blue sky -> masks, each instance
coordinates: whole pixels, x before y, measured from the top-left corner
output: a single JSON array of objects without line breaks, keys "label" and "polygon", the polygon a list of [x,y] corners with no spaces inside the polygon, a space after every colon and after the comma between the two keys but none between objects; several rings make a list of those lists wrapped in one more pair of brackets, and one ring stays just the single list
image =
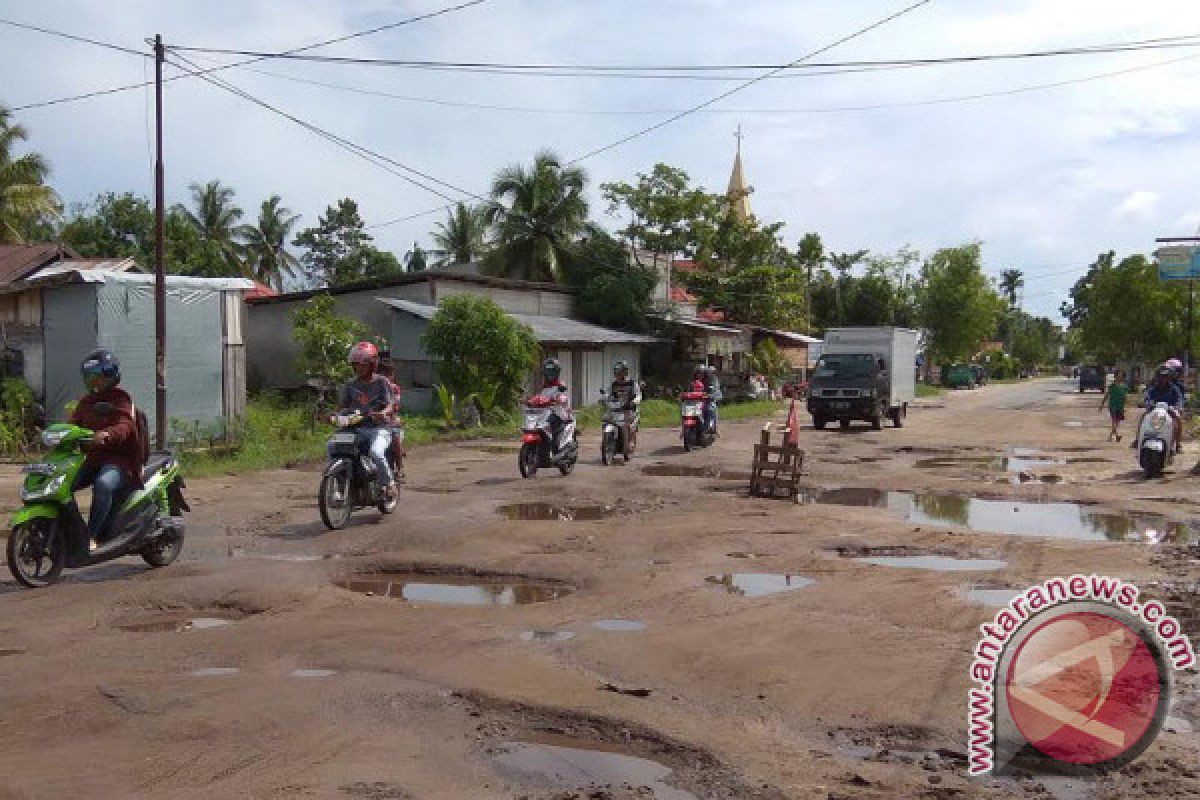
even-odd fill
[{"label": "blue sky", "polygon": [[[755,212],[766,221],[783,220],[788,243],[815,229],[832,250],[934,248],[981,239],[989,271],[1018,267],[1026,272],[1025,307],[1053,315],[1071,283],[1099,251],[1149,252],[1155,236],[1192,234],[1200,224],[1197,185],[1200,48],[766,80],[714,107],[584,163],[594,183],[628,179],[662,161],[685,168],[703,186],[725,187],[739,123],[745,133],[743,157]],[[273,62],[223,73],[229,81],[312,122],[467,190],[484,193],[494,170],[548,146],[572,158],[708,98],[732,84],[703,81],[568,79],[434,73],[388,68]],[[323,49],[322,55],[565,63],[783,63],[907,5],[893,2],[781,0],[490,0],[475,8]],[[247,212],[276,191],[310,225],[326,205],[347,194],[356,199],[370,224],[431,209],[444,202],[231,95],[191,78],[167,86],[167,199],[184,200],[189,182],[219,178],[234,187]],[[925,57],[1038,49],[1200,33],[1200,3],[1175,0],[1132,6],[1123,0],[1014,0],[1005,3],[937,0],[820,58],[828,60]],[[43,2],[0,0],[0,16],[137,47],[156,32],[178,44],[280,51],[428,11],[452,3],[304,0]],[[18,114],[54,167],[53,183],[69,203],[105,190],[150,192],[150,95],[136,91]],[[153,66],[136,57],[0,26],[0,101],[11,106],[146,79]],[[423,99],[558,111],[649,111],[641,114],[535,113],[467,108],[345,92],[284,80],[278,74]],[[426,244],[437,214],[374,230],[381,245],[403,252],[415,240]],[[1139,70],[1054,88],[959,102],[919,103],[1086,78],[1133,68]],[[828,109],[881,104],[905,105],[857,112]],[[594,216],[612,225],[598,196],[593,192]]]}]

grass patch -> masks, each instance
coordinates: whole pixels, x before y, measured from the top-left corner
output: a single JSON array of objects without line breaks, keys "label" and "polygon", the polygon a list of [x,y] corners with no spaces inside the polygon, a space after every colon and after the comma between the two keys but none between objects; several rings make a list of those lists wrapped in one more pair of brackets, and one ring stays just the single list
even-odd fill
[{"label": "grass patch", "polygon": [[923,383],[917,383],[915,393],[917,398],[928,398],[937,397],[943,394],[945,390],[941,387]]},{"label": "grass patch", "polygon": [[[312,423],[310,406],[287,404],[275,396],[264,395],[248,401],[242,440],[235,452],[225,455],[196,452],[184,453],[181,460],[188,476],[197,477],[258,471],[319,462],[325,458],[325,444],[332,431],[331,426]],[[422,414],[405,414],[405,447],[411,448],[438,442],[465,441],[495,438],[516,438],[520,422],[517,414],[512,414],[506,422],[469,429],[445,429],[441,416]],[[679,404],[672,401],[653,399],[642,403],[642,427],[674,427],[679,424]],[[727,421],[767,416],[783,408],[782,402],[754,401],[721,405],[720,420]],[[580,430],[598,429],[604,410],[599,405],[592,405],[576,411]]]}]

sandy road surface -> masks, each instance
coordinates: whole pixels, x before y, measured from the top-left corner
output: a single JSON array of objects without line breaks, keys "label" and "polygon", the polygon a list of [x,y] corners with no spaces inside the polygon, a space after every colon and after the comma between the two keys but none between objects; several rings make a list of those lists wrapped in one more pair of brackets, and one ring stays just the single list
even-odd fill
[{"label": "sandy road surface", "polygon": [[[80,572],[50,590],[31,592],[0,582],[0,798],[592,798],[1063,797],[1200,796],[1200,693],[1195,673],[1180,674],[1172,726],[1138,762],[1096,784],[967,780],[963,758],[967,668],[979,625],[995,611],[966,599],[966,586],[1017,587],[1054,575],[1090,570],[1133,580],[1167,597],[1195,636],[1200,553],[1159,536],[1183,537],[1200,501],[1194,451],[1161,481],[1142,481],[1128,447],[1107,443],[1097,394],[1079,396],[1069,381],[1049,380],[954,393],[912,410],[904,429],[803,431],[810,487],[916,491],[921,497],[873,492],[824,496],[867,501],[866,507],[749,498],[736,473],[747,468],[759,423],[728,424],[715,448],[684,455],[674,431],[645,431],[633,464],[603,468],[594,439],[584,440],[585,460],[568,479],[550,472],[519,480],[511,442],[429,447],[414,452],[400,512],[388,518],[361,511],[346,531],[327,533],[316,518],[314,469],[193,481],[189,537],[180,563],[155,572],[132,559]],[[943,572],[875,565],[846,557],[871,552],[929,554],[994,562],[987,571]],[[548,521],[508,520],[497,507],[525,501],[610,510],[607,518]],[[558,773],[591,776],[608,788],[572,790],[530,772],[548,758]],[[378,569],[416,571],[426,576],[364,586],[338,583]],[[540,603],[477,606],[406,602],[384,592],[502,603],[533,598]],[[709,476],[647,476],[643,466],[714,467]],[[562,745],[602,751],[596,763],[565,765]],[[603,630],[592,623],[615,619],[641,623],[641,630]],[[605,753],[649,759],[618,773]],[[746,593],[740,572],[791,576],[752,580]],[[762,587],[788,590],[756,597]]]}]

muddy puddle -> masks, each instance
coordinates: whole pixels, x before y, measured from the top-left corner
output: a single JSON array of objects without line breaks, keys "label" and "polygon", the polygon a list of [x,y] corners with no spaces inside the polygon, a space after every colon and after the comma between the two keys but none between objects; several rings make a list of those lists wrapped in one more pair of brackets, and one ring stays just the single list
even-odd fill
[{"label": "muddy puddle", "polygon": [[332,669],[310,668],[297,668],[288,673],[289,677],[300,678],[321,678],[330,677],[336,675],[337,671]]},{"label": "muddy puddle", "polygon": [[616,515],[617,511],[616,507],[605,505],[560,505],[542,502],[530,502],[501,505],[496,512],[510,520],[529,521],[597,521]]},{"label": "muddy puddle", "polygon": [[449,487],[423,486],[412,486],[410,487],[404,487],[404,491],[431,494],[453,494],[461,492],[461,489]]},{"label": "muddy puddle", "polygon": [[945,572],[966,571],[989,571],[1002,569],[1007,566],[1007,561],[990,559],[964,559],[934,555],[919,555],[915,556],[886,556],[862,557],[854,560],[878,566]]},{"label": "muddy puddle", "polygon": [[576,633],[569,631],[541,630],[530,630],[522,632],[519,636],[520,640],[528,642],[561,642],[568,641],[576,637]]},{"label": "muddy puddle", "polygon": [[638,797],[648,797],[657,800],[697,800],[694,794],[668,785],[673,770],[658,762],[621,752],[603,743],[559,737],[547,737],[546,741],[505,742],[493,757],[496,770],[509,778],[534,786],[558,789],[593,790],[597,793],[586,796],[603,797],[610,796],[605,789],[631,788]]},{"label": "muddy puddle", "polygon": [[702,466],[672,465],[663,464],[646,466],[641,469],[642,474],[658,477],[694,477],[720,480],[741,481],[749,481],[750,473],[744,470],[733,470],[712,466],[706,467]]},{"label": "muddy puddle", "polygon": [[725,554],[728,558],[747,559],[751,560],[770,556],[770,554],[762,553],[758,553],[750,551],[734,551]]},{"label": "muddy puddle", "polygon": [[438,604],[468,606],[507,606],[533,604],[554,600],[572,593],[574,588],[565,584],[522,580],[518,578],[488,578],[471,575],[437,575],[397,572],[353,576],[334,583],[339,587],[363,594],[396,599],[419,604]]},{"label": "muddy puddle", "polygon": [[0,658],[21,655],[26,652],[23,648],[0,648]]},{"label": "muddy puddle", "polygon": [[217,677],[234,675],[239,673],[241,669],[234,667],[208,667],[195,669],[190,672],[190,675],[194,677]]},{"label": "muddy puddle", "polygon": [[1125,541],[1129,540],[1186,542],[1196,537],[1197,527],[1150,515],[1133,515],[1096,511],[1080,503],[990,499],[952,494],[891,491],[870,488],[851,487],[806,491],[804,499],[810,503],[885,509],[901,515],[910,523],[961,526],[977,532],[1072,539]]},{"label": "muddy puddle", "polygon": [[114,625],[120,630],[139,633],[182,632],[196,630],[206,630],[228,626],[240,621],[241,617],[228,615],[190,616],[175,614],[167,614],[150,617],[137,618]]},{"label": "muddy puddle", "polygon": [[969,603],[990,608],[1000,608],[1008,605],[1012,599],[1019,595],[1024,590],[1016,588],[983,584],[985,585],[972,585],[965,587],[962,591],[962,595]]},{"label": "muddy puddle", "polygon": [[646,624],[642,621],[627,619],[602,619],[591,622],[592,626],[600,630],[624,632],[642,631],[646,628]]},{"label": "muddy puddle", "polygon": [[761,573],[736,573],[708,576],[705,580],[710,584],[723,586],[728,593],[749,597],[761,597],[800,589],[815,583],[812,579],[796,575]]},{"label": "muddy puddle", "polygon": [[504,445],[484,445],[473,448],[480,452],[491,454],[506,454],[516,455],[520,450],[520,446]]}]

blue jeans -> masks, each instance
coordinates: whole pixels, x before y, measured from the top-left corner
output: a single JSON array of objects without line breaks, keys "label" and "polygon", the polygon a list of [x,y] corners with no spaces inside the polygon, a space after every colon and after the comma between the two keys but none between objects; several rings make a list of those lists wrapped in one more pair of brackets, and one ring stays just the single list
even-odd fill
[{"label": "blue jeans", "polygon": [[376,469],[382,487],[393,483],[394,479],[387,455],[387,452],[392,440],[392,433],[390,428],[370,427],[359,427],[357,432],[360,449],[366,449]]},{"label": "blue jeans", "polygon": [[113,508],[115,499],[125,486],[125,472],[112,464],[101,464],[92,466],[85,466],[78,473],[74,489],[79,490],[92,486],[93,496],[88,522],[89,537],[98,542],[101,540]]}]

